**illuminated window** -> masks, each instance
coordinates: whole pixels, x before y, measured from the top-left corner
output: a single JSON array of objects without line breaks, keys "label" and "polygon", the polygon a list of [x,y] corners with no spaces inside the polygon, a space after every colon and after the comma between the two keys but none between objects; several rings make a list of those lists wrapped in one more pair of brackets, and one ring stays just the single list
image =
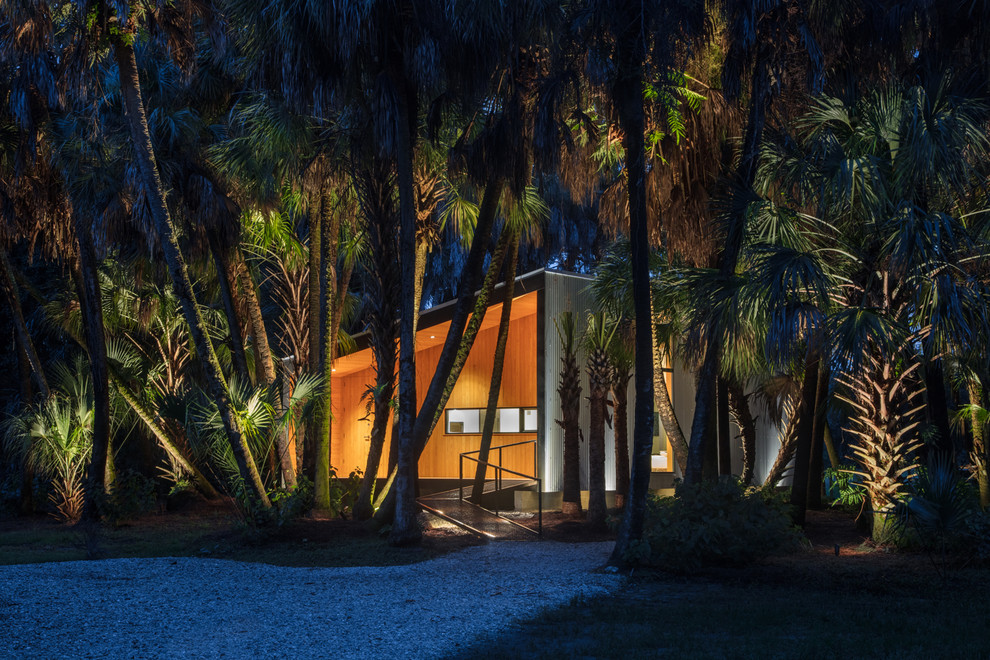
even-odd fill
[{"label": "illuminated window", "polygon": [[[495,416],[494,433],[535,433],[537,429],[537,416],[535,408],[524,408],[512,407],[510,408],[497,408]],[[468,409],[445,409],[445,434],[481,434],[487,411],[481,408],[470,408]]]}]

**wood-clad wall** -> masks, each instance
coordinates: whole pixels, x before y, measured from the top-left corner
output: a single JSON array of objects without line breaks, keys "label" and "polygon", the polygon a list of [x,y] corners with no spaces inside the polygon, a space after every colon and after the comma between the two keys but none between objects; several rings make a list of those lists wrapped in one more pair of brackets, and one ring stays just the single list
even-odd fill
[{"label": "wood-clad wall", "polygon": [[[334,379],[332,392],[334,419],[332,427],[331,463],[340,475],[345,475],[356,468],[366,469],[372,419],[361,396],[374,380],[374,369],[368,369]],[[515,320],[511,323],[499,401],[499,407],[537,407],[536,350],[537,315],[533,314]],[[497,327],[480,331],[448,403],[447,408],[484,408],[487,402],[497,335]],[[481,435],[446,435],[442,417],[419,462],[419,473],[421,478],[457,478],[459,453],[479,449]],[[420,405],[432,378],[443,347],[436,346],[417,352],[417,397]],[[504,450],[505,467],[526,474],[535,474],[533,445]],[[495,434],[493,446],[536,439],[536,433]],[[387,477],[388,439],[377,476]],[[465,460],[465,474],[474,468]]]}]

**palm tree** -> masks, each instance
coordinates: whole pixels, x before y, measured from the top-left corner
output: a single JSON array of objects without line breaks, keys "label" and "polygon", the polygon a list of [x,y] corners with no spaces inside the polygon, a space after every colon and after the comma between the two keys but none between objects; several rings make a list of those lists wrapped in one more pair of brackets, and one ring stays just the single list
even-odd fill
[{"label": "palm tree", "polygon": [[613,415],[616,485],[616,508],[623,508],[629,487],[629,451],[627,421],[628,405],[628,386],[635,358],[629,335],[630,328],[620,326],[609,348],[609,357],[612,369],[612,378],[611,389],[614,405]]},{"label": "palm tree", "polygon": [[[970,273],[979,245],[958,217],[973,196],[975,175],[970,158],[982,158],[988,146],[985,130],[988,114],[984,106],[957,94],[944,76],[930,85],[905,88],[894,85],[868,93],[851,106],[830,97],[815,101],[803,123],[804,133],[770,151],[768,172],[776,174],[771,192],[788,193],[806,208],[814,208],[820,217],[801,216],[815,234],[813,250],[764,246],[755,271],[761,280],[775,283],[771,312],[780,326],[807,327],[810,318],[825,311],[830,364],[841,388],[836,397],[849,407],[850,431],[856,439],[853,450],[874,510],[874,536],[881,541],[888,532],[888,512],[903,489],[905,476],[916,465],[923,382],[921,375],[925,355],[956,355],[962,348],[980,343],[988,326],[981,283]],[[792,332],[798,343],[806,338]]]},{"label": "palm tree", "polygon": [[562,347],[560,382],[557,389],[561,403],[561,418],[556,422],[563,430],[563,468],[562,511],[564,515],[573,517],[581,514],[580,467],[580,429],[579,425],[581,392],[580,370],[577,361],[574,317],[572,312],[566,311],[553,321]]},{"label": "palm tree", "polygon": [[588,313],[587,327],[583,340],[589,385],[590,424],[589,429],[589,502],[586,521],[589,528],[601,529],[605,526],[607,510],[605,494],[605,426],[609,419],[607,401],[613,380],[613,371],[610,356],[610,347],[618,325],[605,313]]}]

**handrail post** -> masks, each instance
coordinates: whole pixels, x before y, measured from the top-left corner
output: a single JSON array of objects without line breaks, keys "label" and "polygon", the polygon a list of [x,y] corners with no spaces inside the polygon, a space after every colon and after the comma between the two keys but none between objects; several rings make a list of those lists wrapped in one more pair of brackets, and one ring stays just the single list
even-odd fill
[{"label": "handrail post", "polygon": [[463,503],[463,464],[464,456],[462,453],[459,457],[459,501]]},{"label": "handrail post", "polygon": [[542,480],[538,478],[537,481],[538,507],[538,532],[542,537]]}]

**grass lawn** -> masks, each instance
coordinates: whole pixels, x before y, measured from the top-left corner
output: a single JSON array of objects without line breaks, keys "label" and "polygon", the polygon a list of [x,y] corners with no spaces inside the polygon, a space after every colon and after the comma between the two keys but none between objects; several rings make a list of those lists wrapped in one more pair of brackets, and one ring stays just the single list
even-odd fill
[{"label": "grass lawn", "polygon": [[956,565],[939,575],[927,555],[891,553],[865,546],[859,538],[840,543],[840,555],[836,557],[832,541],[816,542],[811,551],[792,556],[775,558],[747,568],[709,570],[690,576],[640,572],[614,597],[577,602],[518,625],[497,639],[480,642],[456,658],[893,658],[990,657],[990,567]]},{"label": "grass lawn", "polygon": [[421,548],[403,549],[389,547],[384,538],[360,522],[306,518],[289,523],[282,528],[254,529],[244,524],[229,500],[216,503],[200,503],[191,509],[175,513],[148,514],[116,526],[102,525],[85,527],[60,524],[47,517],[17,518],[0,521],[0,565],[10,564],[129,557],[197,556],[289,566],[366,566],[406,564],[426,559],[476,543],[475,538],[443,528],[427,531]]}]

